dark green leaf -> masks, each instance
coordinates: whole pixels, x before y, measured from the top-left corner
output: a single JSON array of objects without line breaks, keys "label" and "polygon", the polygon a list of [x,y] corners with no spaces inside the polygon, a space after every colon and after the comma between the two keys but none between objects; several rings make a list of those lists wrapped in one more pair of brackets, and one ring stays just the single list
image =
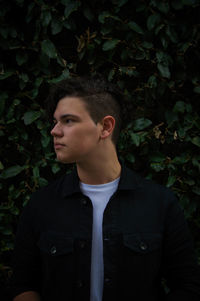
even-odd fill
[{"label": "dark green leaf", "polygon": [[157,172],[159,172],[165,169],[165,166],[161,163],[151,163],[150,165],[153,170]]},{"label": "dark green leaf", "polygon": [[198,1],[194,0],[182,0],[183,5],[191,6],[196,4],[197,2],[199,5]]},{"label": "dark green leaf", "polygon": [[47,81],[50,83],[56,83],[62,80],[70,77],[70,74],[68,69],[65,69],[60,76],[57,77]]},{"label": "dark green leaf", "polygon": [[128,25],[130,28],[131,29],[136,32],[140,34],[144,34],[144,32],[142,28],[136,23],[133,21],[132,21],[128,23]]},{"label": "dark green leaf", "polygon": [[53,35],[60,33],[62,29],[63,25],[63,24],[59,19],[55,18],[54,17],[51,23],[51,30]]},{"label": "dark green leaf", "polygon": [[200,94],[200,86],[195,86],[197,87],[194,87],[193,91],[196,93]]},{"label": "dark green leaf", "polygon": [[168,78],[168,80],[171,76],[170,71],[168,66],[161,64],[163,63],[158,63],[157,65],[158,69],[163,77]]},{"label": "dark green leaf", "polygon": [[169,175],[166,186],[169,187],[171,187],[176,181],[176,176],[172,175],[170,177]]},{"label": "dark green leaf", "polygon": [[191,141],[192,143],[197,146],[200,147],[200,137],[198,136],[194,137],[191,139]]},{"label": "dark green leaf", "polygon": [[41,116],[41,112],[39,111],[29,111],[25,113],[23,117],[25,125],[28,125],[32,123],[36,120]]},{"label": "dark green leaf", "polygon": [[138,50],[135,55],[135,59],[137,60],[141,60],[145,59],[146,56],[144,51],[142,50]]},{"label": "dark green leaf", "polygon": [[126,158],[129,162],[134,163],[135,161],[135,157],[132,153],[128,153],[126,156]]},{"label": "dark green leaf", "polygon": [[33,169],[33,174],[34,178],[37,178],[35,179],[39,178],[40,174],[39,167],[37,166],[36,165]]},{"label": "dark green leaf", "polygon": [[160,19],[160,15],[158,14],[154,14],[150,16],[149,16],[147,20],[147,26],[148,30],[152,30],[158,23],[159,25]]},{"label": "dark green leaf", "polygon": [[16,38],[17,36],[17,32],[15,28],[11,28],[10,31],[10,35],[12,38]]},{"label": "dark green leaf", "polygon": [[44,27],[48,26],[51,20],[51,12],[48,10],[46,10],[42,12],[41,17],[42,24]]},{"label": "dark green leaf", "polygon": [[29,80],[29,78],[27,74],[25,73],[21,73],[20,72],[19,77],[24,83],[27,83]]},{"label": "dark green leaf", "polygon": [[8,236],[12,234],[12,230],[10,229],[3,229],[2,232],[3,235],[8,235]]},{"label": "dark green leaf", "polygon": [[94,15],[92,11],[89,7],[85,7],[87,8],[84,8],[83,13],[86,18],[90,21],[92,22],[94,19]]},{"label": "dark green leaf", "polygon": [[170,39],[173,43],[177,43],[178,42],[178,38],[177,34],[173,28],[173,27],[168,26],[166,29],[166,33]]},{"label": "dark green leaf", "polygon": [[179,10],[183,8],[183,4],[182,1],[178,0],[173,0],[172,3],[172,7],[177,10]]},{"label": "dark green leaf", "polygon": [[119,42],[121,42],[117,39],[111,39],[113,40],[109,40],[104,43],[102,47],[103,51],[108,51],[114,49]]},{"label": "dark green leaf", "polygon": [[142,130],[148,127],[152,124],[152,121],[148,119],[144,118],[139,118],[135,120],[133,124],[133,130],[138,131]]},{"label": "dark green leaf", "polygon": [[12,206],[11,211],[12,214],[17,216],[18,214],[19,216],[20,211],[17,207],[13,207]]},{"label": "dark green leaf", "polygon": [[147,49],[149,49],[153,48],[153,44],[150,42],[144,41],[142,44],[143,47]]},{"label": "dark green leaf", "polygon": [[129,1],[127,0],[111,0],[113,1],[111,2],[119,7],[121,7]]},{"label": "dark green leaf", "polygon": [[7,39],[8,38],[9,30],[10,29],[6,28],[1,27],[0,29],[0,33],[4,39]]},{"label": "dark green leaf", "polygon": [[20,66],[27,62],[28,58],[28,56],[26,52],[18,52],[16,56],[16,60],[19,66]]},{"label": "dark green leaf", "polygon": [[200,196],[200,187],[194,187],[192,190],[194,193]]},{"label": "dark green leaf", "polygon": [[32,19],[34,17],[33,14],[34,16],[33,10],[34,12],[35,2],[34,4],[33,2],[29,4],[27,10],[27,14],[25,19],[26,23],[29,23]]},{"label": "dark green leaf", "polygon": [[115,69],[112,69],[109,73],[108,77],[108,81],[111,81],[113,78],[115,73]]},{"label": "dark green leaf", "polygon": [[185,102],[181,101],[177,101],[173,109],[174,112],[178,112],[183,113],[185,112]]},{"label": "dark green leaf", "polygon": [[180,165],[182,165],[188,162],[190,158],[189,158],[188,154],[181,154],[180,156],[176,156],[172,161],[172,163]]},{"label": "dark green leaf", "polygon": [[13,75],[15,73],[12,71],[7,71],[9,72],[5,72],[1,74],[0,75],[0,80],[6,79],[7,78]]},{"label": "dark green leaf", "polygon": [[49,144],[51,142],[51,138],[50,135],[45,134],[47,135],[43,136],[42,135],[41,141],[43,148],[46,148]]},{"label": "dark green leaf", "polygon": [[22,166],[16,165],[11,167],[10,167],[6,169],[0,174],[0,178],[4,179],[8,179],[9,178],[14,177],[23,171],[26,167],[27,166]]},{"label": "dark green leaf", "polygon": [[168,111],[166,111],[165,116],[167,122],[169,127],[171,127],[177,120],[178,122],[178,115],[176,113]]},{"label": "dark green leaf", "polygon": [[138,134],[131,132],[130,134],[131,140],[135,146],[136,144],[137,148],[140,144],[140,136]]},{"label": "dark green leaf", "polygon": [[192,162],[193,166],[199,168],[200,171],[200,157],[196,156],[195,155],[192,159]]},{"label": "dark green leaf", "polygon": [[61,3],[65,5],[64,17],[65,16],[67,19],[71,14],[71,13],[77,10],[80,5],[80,2],[76,0],[62,0]]},{"label": "dark green leaf", "polygon": [[60,171],[60,165],[56,164],[55,163],[52,167],[52,172],[55,174]]},{"label": "dark green leaf", "polygon": [[166,156],[164,154],[160,153],[155,153],[155,154],[150,156],[150,161],[157,163],[159,163],[163,162],[166,158]]},{"label": "dark green leaf", "polygon": [[111,16],[111,14],[109,12],[105,11],[101,13],[98,17],[99,22],[103,24],[107,21],[105,20]]},{"label": "dark green leaf", "polygon": [[44,178],[39,178],[38,181],[40,187],[46,186],[48,183],[48,181]]},{"label": "dark green leaf", "polygon": [[166,2],[159,1],[161,2],[157,2],[157,7],[162,13],[167,14],[169,11],[169,4]]},{"label": "dark green leaf", "polygon": [[156,52],[156,56],[158,63],[168,64],[169,62],[168,56],[165,52],[161,51],[157,51],[159,52]]},{"label": "dark green leaf", "polygon": [[191,179],[184,179],[184,183],[188,184],[189,186],[193,186],[195,183],[195,181]]},{"label": "dark green leaf", "polygon": [[43,40],[41,45],[43,53],[44,53],[50,58],[56,58],[57,56],[57,52],[55,47],[53,43],[49,40]]},{"label": "dark green leaf", "polygon": [[157,78],[153,75],[151,76],[150,76],[148,80],[148,84],[149,88],[153,88],[157,87]]}]

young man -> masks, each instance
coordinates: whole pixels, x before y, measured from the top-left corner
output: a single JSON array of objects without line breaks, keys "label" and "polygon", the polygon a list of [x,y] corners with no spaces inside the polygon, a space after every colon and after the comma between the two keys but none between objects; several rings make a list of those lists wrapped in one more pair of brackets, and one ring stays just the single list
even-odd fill
[{"label": "young man", "polygon": [[[61,163],[75,163],[77,167],[74,171],[35,193],[25,209],[20,221],[16,240],[13,283],[13,291],[14,301],[55,301],[74,300],[91,301],[124,300],[151,301],[174,300],[191,301],[200,300],[200,277],[189,232],[183,215],[173,194],[166,188],[141,178],[119,162],[116,150],[116,142],[119,134],[121,119],[120,95],[104,81],[91,79],[75,78],[63,81],[57,84],[51,92],[48,105],[54,122],[54,126],[51,133],[57,158]],[[165,279],[170,292],[165,294],[162,283]]]}]

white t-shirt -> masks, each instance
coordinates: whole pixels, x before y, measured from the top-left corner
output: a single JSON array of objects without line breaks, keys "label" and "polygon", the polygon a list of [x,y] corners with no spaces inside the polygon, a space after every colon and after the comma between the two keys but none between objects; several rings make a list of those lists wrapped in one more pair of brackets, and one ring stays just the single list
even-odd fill
[{"label": "white t-shirt", "polygon": [[92,239],[92,243],[91,266],[91,278],[90,301],[102,301],[103,292],[104,274],[103,251],[102,225],[103,223],[103,214],[107,204],[109,202],[110,198],[114,193],[117,189],[120,178],[108,183],[99,185],[90,185],[80,182],[80,188],[83,194],[89,197],[92,203],[93,207],[93,220]]}]

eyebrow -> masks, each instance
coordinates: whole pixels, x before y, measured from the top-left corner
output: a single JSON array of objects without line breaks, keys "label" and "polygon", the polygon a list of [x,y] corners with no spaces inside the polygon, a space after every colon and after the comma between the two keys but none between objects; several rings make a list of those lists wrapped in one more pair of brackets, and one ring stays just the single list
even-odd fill
[{"label": "eyebrow", "polygon": [[[79,116],[72,114],[63,114],[65,115],[61,115],[59,119],[62,120],[66,118],[72,117],[78,119],[80,119]],[[53,119],[56,120],[55,116],[54,115]]]}]

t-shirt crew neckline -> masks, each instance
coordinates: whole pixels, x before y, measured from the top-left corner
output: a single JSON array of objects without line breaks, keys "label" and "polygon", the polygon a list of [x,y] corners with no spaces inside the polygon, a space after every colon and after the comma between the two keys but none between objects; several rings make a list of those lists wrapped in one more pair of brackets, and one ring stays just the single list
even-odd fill
[{"label": "t-shirt crew neckline", "polygon": [[114,186],[116,186],[116,182],[118,185],[120,178],[119,176],[118,178],[110,182],[109,182],[102,184],[87,184],[83,182],[80,181],[80,187],[83,188],[85,187],[90,188],[96,189],[101,188],[99,189],[104,188],[109,188],[113,185]]}]

